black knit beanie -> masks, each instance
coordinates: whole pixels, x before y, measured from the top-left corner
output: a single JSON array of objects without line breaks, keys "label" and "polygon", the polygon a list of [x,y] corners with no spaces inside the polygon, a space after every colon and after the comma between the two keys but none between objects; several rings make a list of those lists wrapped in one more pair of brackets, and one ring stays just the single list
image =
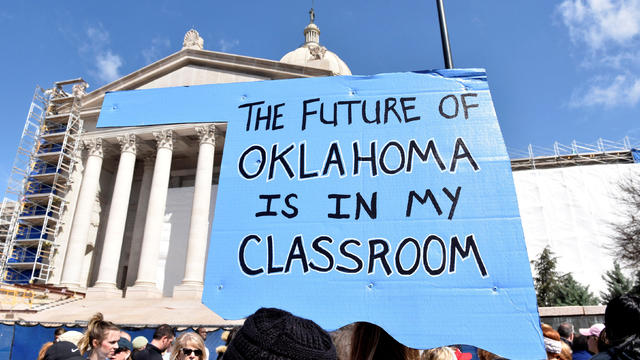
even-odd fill
[{"label": "black knit beanie", "polygon": [[282,310],[271,308],[261,308],[254,314],[248,317],[229,345],[224,355],[223,360],[337,360],[336,350],[328,333],[312,321],[300,318]]}]

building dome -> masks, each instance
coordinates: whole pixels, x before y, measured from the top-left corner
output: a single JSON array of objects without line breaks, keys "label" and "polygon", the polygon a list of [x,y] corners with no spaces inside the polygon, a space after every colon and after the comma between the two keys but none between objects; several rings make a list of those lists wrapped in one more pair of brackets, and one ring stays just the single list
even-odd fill
[{"label": "building dome", "polygon": [[344,61],[339,58],[336,54],[328,50],[324,46],[320,45],[319,40],[320,31],[317,25],[314,24],[315,15],[312,8],[310,12],[311,21],[304,30],[305,42],[298,48],[288,53],[281,58],[280,62],[329,70],[335,75],[351,75],[351,71]]}]

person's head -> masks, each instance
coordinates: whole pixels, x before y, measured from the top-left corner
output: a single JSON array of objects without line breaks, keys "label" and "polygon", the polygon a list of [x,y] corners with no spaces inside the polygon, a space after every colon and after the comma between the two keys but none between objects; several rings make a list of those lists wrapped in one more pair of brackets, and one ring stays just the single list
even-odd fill
[{"label": "person's head", "polygon": [[37,360],[41,360],[45,359],[45,355],[47,351],[54,343],[55,342],[46,342],[46,343],[42,345],[41,349],[39,351],[37,358]]},{"label": "person's head", "polygon": [[421,360],[456,360],[455,351],[449,347],[440,347],[436,348],[430,349],[424,351],[422,355]]},{"label": "person's head", "polygon": [[553,329],[550,325],[542,323],[541,326],[544,338],[544,342],[545,348],[547,355],[547,359],[555,359],[553,360],[561,359],[560,356],[562,349],[562,343],[561,338],[557,331]]},{"label": "person's head", "polygon": [[121,337],[118,342],[118,347],[115,352],[115,356],[114,359],[117,360],[126,360],[130,358],[131,353],[133,350],[133,346],[131,342],[126,338],[125,337]]},{"label": "person's head", "polygon": [[179,336],[175,341],[173,350],[170,356],[170,360],[204,360],[205,346],[203,340],[197,333],[191,332],[187,332]]},{"label": "person's head", "polygon": [[80,341],[84,336],[84,334],[78,331],[74,330],[69,330],[71,331],[67,331],[59,336],[58,341],[65,341],[73,343],[74,345],[78,345]]},{"label": "person's head", "polygon": [[232,330],[226,330],[222,332],[221,336],[221,340],[224,341],[225,344],[229,344],[235,336],[239,329],[238,327],[234,328],[230,329]]},{"label": "person's head", "polygon": [[59,339],[60,335],[61,335],[67,331],[64,329],[65,328],[59,327],[55,329],[54,334],[54,342],[57,342]]},{"label": "person's head", "polygon": [[123,338],[124,338],[131,342],[131,338],[130,333],[129,335],[126,331],[122,330],[120,332],[120,337]]},{"label": "person's head", "polygon": [[598,352],[606,352],[611,346],[610,340],[608,339],[607,334],[607,328],[604,328],[600,333],[596,341]]},{"label": "person's head", "polygon": [[355,326],[352,337],[351,344],[351,360],[370,359],[385,359],[392,360],[419,359],[419,351],[408,348],[397,341],[381,328],[374,324],[363,322],[357,322]]},{"label": "person's head", "polygon": [[605,323],[607,331],[607,337],[612,345],[617,345],[621,343],[630,336],[635,335],[640,336],[640,296],[626,294],[613,299],[608,303],[605,312]]},{"label": "person's head", "polygon": [[580,334],[578,334],[578,335],[574,337],[574,340],[572,344],[572,350],[575,354],[575,352],[588,350],[587,343],[587,337]]},{"label": "person's head", "polygon": [[[67,341],[60,340],[49,347],[42,359],[47,360],[85,360],[83,356],[81,355],[77,345]],[[41,359],[40,357],[37,359]]]},{"label": "person's head", "polygon": [[583,328],[579,329],[579,333],[583,336],[587,337],[587,350],[595,355],[599,352],[598,347],[598,337],[605,327],[604,324],[595,324],[588,328]]},{"label": "person's head", "polygon": [[137,337],[133,339],[132,343],[134,351],[135,350],[141,350],[145,348],[148,342],[148,340],[146,337],[142,336],[137,336]]},{"label": "person's head", "polygon": [[229,330],[224,330],[221,334],[221,340],[227,344],[231,341],[231,331]]},{"label": "person's head", "polygon": [[198,335],[200,335],[202,337],[203,341],[205,341],[207,337],[207,330],[203,327],[198,327],[196,331]]},{"label": "person's head", "polygon": [[244,324],[235,335],[224,353],[224,360],[242,360],[246,359],[259,360],[337,360],[336,350],[329,334],[311,320],[300,318],[282,310],[270,308],[261,308],[245,320]]},{"label": "person's head", "polygon": [[199,327],[196,331],[200,336],[202,339],[202,341],[207,340],[207,329],[203,328],[204,327]]},{"label": "person's head", "polygon": [[572,324],[568,323],[564,323],[560,324],[557,329],[557,331],[561,337],[570,341],[574,341],[574,328]]},{"label": "person's head", "polygon": [[120,338],[120,330],[116,325],[109,321],[105,321],[101,313],[96,313],[90,320],[87,326],[87,329],[82,339],[79,341],[78,346],[82,354],[91,349],[91,357],[101,360],[105,359],[108,357],[113,357],[115,351],[118,347],[118,341]]},{"label": "person's head", "polygon": [[173,328],[167,324],[163,324],[156,329],[153,336],[152,344],[162,351],[166,351],[171,345],[171,344],[175,338],[175,332]]}]

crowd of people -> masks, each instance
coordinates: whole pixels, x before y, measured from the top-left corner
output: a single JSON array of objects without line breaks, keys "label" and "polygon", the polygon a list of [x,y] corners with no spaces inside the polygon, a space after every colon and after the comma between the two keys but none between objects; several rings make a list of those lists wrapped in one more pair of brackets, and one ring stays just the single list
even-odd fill
[{"label": "crowd of people", "polygon": [[90,320],[84,333],[73,330],[67,331],[63,328],[56,329],[54,333],[54,341],[44,344],[39,353],[37,360],[79,360],[83,359],[98,360],[208,360],[208,351],[204,344],[207,332],[205,328],[198,328],[196,332],[185,332],[176,338],[175,329],[166,324],[160,326],[155,329],[151,342],[143,336],[139,336],[132,339],[130,335],[111,322],[104,320],[102,313],[97,313]]},{"label": "crowd of people", "polygon": [[[214,360],[205,345],[207,330],[199,327],[196,332],[184,332],[176,338],[175,329],[168,325],[162,325],[156,328],[150,343],[142,336],[131,339],[130,335],[98,313],[89,321],[86,332],[55,330],[54,341],[43,345],[37,360],[107,360]],[[300,318],[282,310],[270,308],[262,308],[246,319],[242,327],[233,331],[223,333],[222,338],[227,344],[216,349],[215,360],[338,360],[338,354],[334,341],[328,333],[312,321]],[[640,296],[624,295],[610,301],[605,310],[604,323],[575,331],[571,323],[562,323],[556,329],[546,324],[541,324],[547,359],[562,360],[640,360]],[[349,343],[347,355],[342,354],[343,360],[471,360],[471,354],[461,352],[457,346],[447,346],[421,351],[405,347],[378,326],[364,322],[355,324]],[[481,360],[494,360],[503,358],[479,348],[476,356]]]},{"label": "crowd of people", "polygon": [[623,295],[612,300],[608,303],[605,311],[604,324],[600,323],[594,324],[588,328],[580,328],[576,334],[572,325],[568,323],[563,323],[555,330],[546,324],[542,324],[547,359],[574,360],[625,360],[640,359],[640,297],[631,295]]}]

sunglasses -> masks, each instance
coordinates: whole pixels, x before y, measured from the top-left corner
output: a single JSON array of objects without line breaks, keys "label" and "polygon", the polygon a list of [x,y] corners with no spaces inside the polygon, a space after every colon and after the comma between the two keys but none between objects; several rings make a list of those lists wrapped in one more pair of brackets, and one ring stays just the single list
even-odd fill
[{"label": "sunglasses", "polygon": [[126,348],[119,348],[117,349],[116,349],[114,353],[117,354],[121,353],[122,352],[130,350]]},{"label": "sunglasses", "polygon": [[181,350],[184,355],[187,356],[191,355],[192,353],[196,355],[197,356],[202,356],[202,351],[198,349],[182,348]]}]

